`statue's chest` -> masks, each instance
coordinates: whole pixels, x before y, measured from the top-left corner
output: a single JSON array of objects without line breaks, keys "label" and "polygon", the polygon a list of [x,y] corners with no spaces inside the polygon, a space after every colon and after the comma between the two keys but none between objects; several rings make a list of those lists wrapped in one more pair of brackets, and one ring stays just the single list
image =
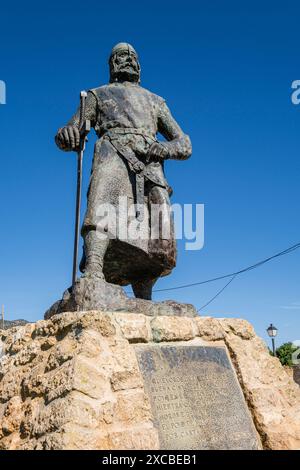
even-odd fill
[{"label": "statue's chest", "polygon": [[156,120],[156,107],[150,94],[137,87],[120,86],[113,86],[103,94],[100,99],[100,113],[105,120],[117,120],[121,118],[126,118],[130,120],[141,120],[144,122]]}]

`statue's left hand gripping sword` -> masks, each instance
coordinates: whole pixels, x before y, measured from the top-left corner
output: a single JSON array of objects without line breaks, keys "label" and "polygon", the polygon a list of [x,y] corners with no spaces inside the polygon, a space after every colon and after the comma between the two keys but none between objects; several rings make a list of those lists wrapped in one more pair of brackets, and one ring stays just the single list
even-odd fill
[{"label": "statue's left hand gripping sword", "polygon": [[77,154],[77,181],[76,204],[75,229],[74,246],[73,265],[72,286],[74,287],[76,280],[77,276],[78,256],[78,245],[80,233],[80,214],[81,204],[82,182],[82,172],[83,156],[87,139],[87,136],[90,130],[90,121],[85,119],[85,113],[87,93],[86,91],[81,91],[80,96],[80,118],[79,123],[80,141],[80,145]]}]

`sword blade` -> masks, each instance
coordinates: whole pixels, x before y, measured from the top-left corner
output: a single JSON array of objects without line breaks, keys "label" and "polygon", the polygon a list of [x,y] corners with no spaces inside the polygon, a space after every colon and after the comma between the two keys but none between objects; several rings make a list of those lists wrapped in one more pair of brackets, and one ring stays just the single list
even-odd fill
[{"label": "sword blade", "polygon": [[72,286],[74,286],[76,281],[77,276],[78,256],[78,245],[80,233],[80,215],[81,203],[82,181],[82,172],[83,154],[83,150],[80,150],[77,154],[77,180],[76,201],[76,205],[75,228],[74,246],[73,261],[73,267],[72,282]]}]

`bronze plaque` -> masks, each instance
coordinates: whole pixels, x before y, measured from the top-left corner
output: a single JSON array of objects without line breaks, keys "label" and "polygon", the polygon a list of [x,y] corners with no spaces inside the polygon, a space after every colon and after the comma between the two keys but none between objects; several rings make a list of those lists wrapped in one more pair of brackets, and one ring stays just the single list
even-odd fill
[{"label": "bronze plaque", "polygon": [[143,375],[145,388],[150,400],[155,425],[158,430],[161,449],[261,449],[260,442],[232,365],[224,347],[172,345],[140,345],[135,347],[140,369]]}]

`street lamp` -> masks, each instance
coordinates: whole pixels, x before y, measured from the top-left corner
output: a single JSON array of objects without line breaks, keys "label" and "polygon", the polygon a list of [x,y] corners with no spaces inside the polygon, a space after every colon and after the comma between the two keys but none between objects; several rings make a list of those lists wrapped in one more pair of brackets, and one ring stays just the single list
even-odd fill
[{"label": "street lamp", "polygon": [[271,323],[267,330],[266,330],[269,336],[272,340],[272,344],[273,354],[276,358],[275,342],[275,338],[277,334],[278,330],[275,326]]}]

